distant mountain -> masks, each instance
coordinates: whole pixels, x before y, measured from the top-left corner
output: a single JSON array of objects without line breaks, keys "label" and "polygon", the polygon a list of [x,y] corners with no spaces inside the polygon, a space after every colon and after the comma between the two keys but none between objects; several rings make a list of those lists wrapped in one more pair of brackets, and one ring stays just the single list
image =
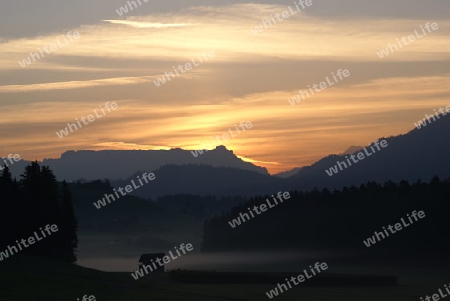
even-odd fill
[{"label": "distant mountain", "polygon": [[[104,179],[124,179],[139,171],[151,172],[161,167],[169,164],[176,165],[185,165],[189,164],[204,165],[215,167],[226,167],[250,171],[264,175],[269,175],[266,169],[246,162],[234,155],[233,151],[228,150],[223,146],[218,146],[214,150],[204,151],[196,157],[190,151],[181,149],[161,150],[112,150],[92,151],[88,150],[70,151],[63,153],[59,159],[47,159],[43,160],[42,164],[47,165],[53,170],[58,179],[70,181],[81,179],[89,180]],[[12,172],[14,176],[18,176],[23,172],[26,161],[20,161],[12,167]]]},{"label": "distant mountain", "polygon": [[[165,195],[184,194],[203,195],[226,196],[240,195],[245,196],[257,195],[267,193],[273,194],[273,189],[281,189],[283,186],[283,179],[278,178],[250,171],[232,168],[192,165],[177,166],[179,165],[166,165],[154,171],[155,179],[133,191],[133,195],[145,198],[153,198]],[[127,179],[122,180],[110,181],[114,187],[124,187],[131,184],[131,180],[135,180],[143,173],[138,173]]]},{"label": "distant mountain", "polygon": [[[434,176],[445,178],[450,177],[450,139],[450,116],[442,116],[437,120],[432,122],[425,127],[413,130],[406,134],[387,138],[380,138],[379,141],[386,139],[388,146],[374,153],[367,147],[368,151],[371,155],[350,166],[347,162],[348,155],[330,155],[320,160],[311,166],[305,167],[294,176],[290,178],[289,188],[304,189],[308,190],[317,187],[340,188],[344,186],[357,185],[371,181],[384,182],[389,180],[396,181],[406,180],[411,181],[428,181]],[[347,163],[346,169],[341,162],[341,168],[335,170],[339,171],[330,176],[325,172],[331,168],[335,168],[338,161]]]},{"label": "distant mountain", "polygon": [[298,167],[287,171],[281,172],[277,174],[275,174],[272,176],[283,178],[288,178],[293,176],[297,174],[302,168],[303,167]]},{"label": "distant mountain", "polygon": [[[364,147],[371,155],[365,155],[364,159],[350,165],[348,161],[352,155],[357,156],[361,151],[358,146],[352,146],[340,155],[330,155],[313,164],[273,176],[269,175],[266,169],[243,161],[222,145],[217,148],[194,157],[190,151],[179,149],[151,151],[116,151],[112,150],[98,151],[70,151],[63,154],[60,159],[45,159],[43,165],[49,165],[59,179],[76,180],[110,179],[115,187],[124,187],[144,172],[152,172],[157,176],[155,180],[134,191],[133,194],[146,199],[164,195],[183,194],[214,195],[220,196],[235,195],[255,195],[270,194],[283,190],[310,190],[314,188],[341,188],[345,186],[358,185],[369,181],[384,182],[389,180],[428,181],[435,176],[446,178],[450,177],[450,141],[450,116],[443,117],[419,129],[415,129],[406,134],[393,137],[378,139],[387,141],[387,146],[374,153],[368,146]],[[16,176],[23,172],[26,162],[20,161],[13,165],[12,172]],[[341,167],[337,167],[337,162],[341,162]]]},{"label": "distant mountain", "polygon": [[344,151],[341,155],[350,155],[355,153],[358,152],[364,148],[361,146],[350,146],[349,148]]}]

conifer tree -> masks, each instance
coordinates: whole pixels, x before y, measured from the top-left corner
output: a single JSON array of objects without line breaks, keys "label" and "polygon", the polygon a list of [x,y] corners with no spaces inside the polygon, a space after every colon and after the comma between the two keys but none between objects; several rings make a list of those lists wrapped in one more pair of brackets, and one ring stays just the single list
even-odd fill
[{"label": "conifer tree", "polygon": [[77,234],[77,220],[75,216],[73,205],[71,192],[68,184],[64,180],[61,186],[61,215],[59,224],[62,237],[61,243],[62,247],[61,259],[67,262],[72,263],[76,262],[76,258],[75,251],[77,247],[78,243]]},{"label": "conifer tree", "polygon": [[11,232],[15,229],[9,225],[13,222],[14,200],[14,184],[11,173],[8,167],[6,165],[2,171],[0,178],[0,235],[2,239],[0,246],[2,249],[8,245],[8,244],[15,235]]}]

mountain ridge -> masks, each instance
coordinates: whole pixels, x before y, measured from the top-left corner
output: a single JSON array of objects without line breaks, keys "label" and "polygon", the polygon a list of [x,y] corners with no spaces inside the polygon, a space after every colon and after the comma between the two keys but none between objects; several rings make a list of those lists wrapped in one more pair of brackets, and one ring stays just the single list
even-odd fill
[{"label": "mountain ridge", "polygon": [[[93,150],[70,150],[63,153],[60,158],[42,160],[42,165],[49,166],[54,172],[56,177],[60,180],[74,181],[81,179],[89,181],[100,179],[109,179],[114,180],[125,179],[139,171],[143,170],[149,172],[166,165],[186,165],[190,164],[203,165],[208,165],[214,167],[227,167],[251,171],[265,175],[269,175],[267,169],[242,160],[224,146],[217,146],[215,149],[205,152],[197,157],[194,157],[190,150],[184,150],[179,148],[175,148],[168,150],[101,150],[97,151]],[[11,173],[17,177],[23,172],[24,166],[30,162],[22,160],[11,166]]]},{"label": "mountain ridge", "polygon": [[[269,175],[266,169],[244,161],[222,146],[194,157],[190,151],[179,149],[160,151],[116,151],[112,150],[98,151],[67,151],[59,159],[45,159],[43,165],[49,165],[59,180],[65,179],[69,181],[84,179],[88,180],[109,179],[117,187],[129,184],[130,179],[140,172],[154,172],[156,180],[132,193],[138,196],[146,198],[168,194],[231,195],[252,195],[270,194],[282,190],[310,190],[316,188],[340,189],[345,186],[358,185],[372,181],[381,182],[390,181],[427,181],[436,176],[444,178],[450,177],[450,142],[448,138],[450,131],[450,116],[443,117],[419,129],[415,128],[407,133],[396,136],[378,138],[387,141],[388,146],[361,161],[345,168],[337,169],[336,162],[346,162],[349,155],[341,154],[328,155],[311,165],[302,167],[283,174]],[[13,175],[16,176],[23,172],[26,161],[19,161],[12,166]],[[338,171],[331,176],[325,172],[334,167]],[[168,154],[173,161],[158,160]],[[347,150],[353,151],[356,147],[351,147]],[[144,157],[147,161],[140,161]],[[65,165],[64,161],[71,163]],[[83,161],[88,156],[89,160]]]},{"label": "mountain ridge", "polygon": [[324,171],[336,165],[337,161],[342,162],[346,161],[345,155],[330,155],[323,158],[311,165],[303,168],[294,176],[289,179],[302,185],[296,189],[311,189],[315,187],[322,188],[326,187],[331,189],[360,184],[370,181],[384,182],[389,180],[396,181],[415,181],[419,180],[428,181],[435,176],[446,178],[450,176],[450,142],[448,138],[450,131],[450,116],[441,116],[440,120],[435,121],[428,126],[420,129],[416,128],[404,134],[376,139],[380,141],[384,139],[389,143],[386,148],[359,162],[330,176]]}]

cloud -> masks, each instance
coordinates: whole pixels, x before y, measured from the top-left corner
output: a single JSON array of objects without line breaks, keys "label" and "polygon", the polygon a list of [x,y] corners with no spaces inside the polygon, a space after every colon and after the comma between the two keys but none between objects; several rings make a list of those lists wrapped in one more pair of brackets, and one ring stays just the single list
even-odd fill
[{"label": "cloud", "polygon": [[[146,148],[163,146],[197,149],[213,135],[221,135],[242,120],[251,121],[255,127],[224,144],[244,158],[267,164],[271,171],[305,165],[327,154],[341,151],[351,145],[367,143],[382,135],[391,135],[405,132],[430,109],[447,104],[450,88],[448,71],[450,55],[450,20],[438,20],[439,29],[382,60],[375,54],[397,39],[410,34],[430,20],[418,19],[416,15],[410,18],[325,18],[313,9],[323,5],[319,3],[255,35],[250,30],[272,15],[283,12],[293,1],[274,4],[240,4],[196,7],[158,12],[142,7],[144,15],[115,20],[109,16],[69,29],[58,29],[48,33],[21,39],[1,39],[2,47],[0,78],[1,83],[0,128],[4,148],[9,148],[28,159],[59,156],[66,149],[117,149]],[[287,100],[309,85],[321,81],[339,68],[349,68],[352,74],[350,78],[295,106],[290,106]],[[90,114],[92,110],[107,101],[117,101],[120,109],[61,140],[54,134],[76,118]],[[216,57],[158,89],[151,80],[209,50],[215,51]],[[22,69],[17,63],[41,48],[50,45],[69,31],[80,31],[80,39]],[[125,2],[115,3],[110,13]],[[349,1],[337,2],[349,5]],[[362,5],[354,4],[360,10]]]},{"label": "cloud", "polygon": [[[85,24],[96,24],[101,20],[118,18],[116,11],[119,7],[127,5],[127,0],[80,0],[76,1],[64,0],[41,0],[37,2],[33,0],[24,0],[20,1],[3,1],[0,16],[2,23],[0,27],[0,36],[9,37],[29,37],[44,33],[48,34],[64,28],[75,28]],[[366,0],[313,0],[313,4],[308,10],[307,14],[316,16],[324,20],[337,19],[352,19],[356,21],[364,19],[410,19],[447,20],[450,12],[450,2],[443,0],[429,0],[425,1],[419,0],[380,0],[376,1]],[[143,16],[158,13],[175,13],[193,6],[213,6],[217,8],[228,6],[249,5],[242,4],[243,0],[167,0],[163,1],[157,0],[149,0],[146,4],[129,12],[130,15]],[[294,0],[258,0],[257,3],[269,5],[274,3],[281,6],[293,5]]]},{"label": "cloud", "polygon": [[[42,64],[49,64],[48,69],[52,68],[56,62],[51,57],[65,57],[106,58],[175,61],[173,62],[187,61],[206,50],[214,50],[217,55],[214,62],[262,62],[277,59],[302,60],[321,59],[326,60],[377,61],[381,59],[375,54],[390,43],[395,43],[397,38],[411,34],[429,20],[358,20],[355,27],[355,20],[330,21],[300,13],[264,30],[260,35],[254,35],[251,29],[260,25],[262,20],[286,10],[287,6],[277,5],[240,4],[223,7],[200,7],[183,10],[175,13],[155,14],[123,20],[110,20],[93,25],[88,25],[73,29],[79,31],[81,35],[80,39],[31,65],[27,69]],[[384,59],[398,61],[449,60],[450,56],[450,21],[443,20],[439,22],[439,30],[428,35]],[[37,52],[39,48],[54,43],[61,33],[18,40],[10,40],[2,45],[5,54],[0,60],[4,68],[21,70],[18,62],[29,56],[30,52]]]},{"label": "cloud", "polygon": [[[60,140],[54,133],[81,116],[86,116],[102,103],[95,103],[81,106],[77,103],[36,103],[20,106],[20,114],[10,115],[15,106],[3,107],[0,113],[0,131],[9,134],[3,138],[4,143],[27,159],[40,159],[44,157],[57,157],[66,149],[151,149],[167,147],[179,147],[187,149],[200,149],[204,141],[210,141],[212,136],[221,135],[242,121],[252,121],[252,128],[223,143],[245,159],[267,167],[273,172],[309,164],[327,154],[339,152],[353,144],[362,145],[380,137],[403,133],[413,128],[413,123],[434,108],[447,105],[450,92],[450,75],[412,78],[405,77],[375,80],[361,84],[335,86],[304,100],[296,106],[289,105],[287,99],[299,91],[285,90],[251,94],[237,98],[229,98],[216,104],[200,105],[146,105],[146,101],[132,100],[118,102],[119,107],[116,111]],[[412,92],[411,86],[421,90],[420,96]]]},{"label": "cloud", "polygon": [[277,162],[271,162],[255,160],[254,159],[243,157],[245,156],[236,155],[236,156],[244,161],[252,163],[256,165],[261,164],[267,165],[265,164],[272,165],[282,165],[281,163]]},{"label": "cloud", "polygon": [[197,23],[193,24],[185,23],[178,23],[168,24],[160,23],[148,22],[144,22],[125,20],[103,20],[101,21],[108,22],[113,24],[117,24],[129,26],[136,28],[164,28],[181,27],[194,26],[199,24]]},{"label": "cloud", "polygon": [[0,86],[0,93],[29,92],[43,91],[54,90],[62,90],[75,89],[95,87],[108,86],[127,85],[144,83],[148,83],[157,78],[157,76],[150,76],[146,77],[135,77],[113,78],[94,80],[82,81],[78,81],[58,82],[37,84],[19,85],[12,85]]},{"label": "cloud", "polygon": [[170,147],[164,146],[147,145],[143,144],[129,143],[115,141],[111,141],[109,142],[105,142],[97,143],[93,144],[93,147],[104,149],[127,150],[170,150]]}]

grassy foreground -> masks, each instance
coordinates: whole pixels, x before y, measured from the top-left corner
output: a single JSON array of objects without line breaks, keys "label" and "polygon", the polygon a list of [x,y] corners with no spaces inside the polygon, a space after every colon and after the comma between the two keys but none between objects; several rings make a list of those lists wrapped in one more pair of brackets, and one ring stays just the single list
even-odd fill
[{"label": "grassy foreground", "polygon": [[[104,272],[66,264],[40,258],[19,256],[14,255],[0,263],[0,301],[42,301],[71,300],[75,301],[85,295],[94,295],[97,300],[113,301],[120,300],[128,301],[141,300],[150,300],[154,301],[165,300],[206,300],[270,300],[264,293],[275,287],[276,283],[271,284],[183,284],[170,279],[168,274],[158,275],[149,275],[137,281],[132,278],[129,273],[118,273]],[[357,300],[419,300],[419,296],[424,296],[437,289],[432,287],[408,286],[385,286],[369,287],[365,286],[333,287],[295,287],[273,299],[280,300],[344,300],[348,301]]]}]

